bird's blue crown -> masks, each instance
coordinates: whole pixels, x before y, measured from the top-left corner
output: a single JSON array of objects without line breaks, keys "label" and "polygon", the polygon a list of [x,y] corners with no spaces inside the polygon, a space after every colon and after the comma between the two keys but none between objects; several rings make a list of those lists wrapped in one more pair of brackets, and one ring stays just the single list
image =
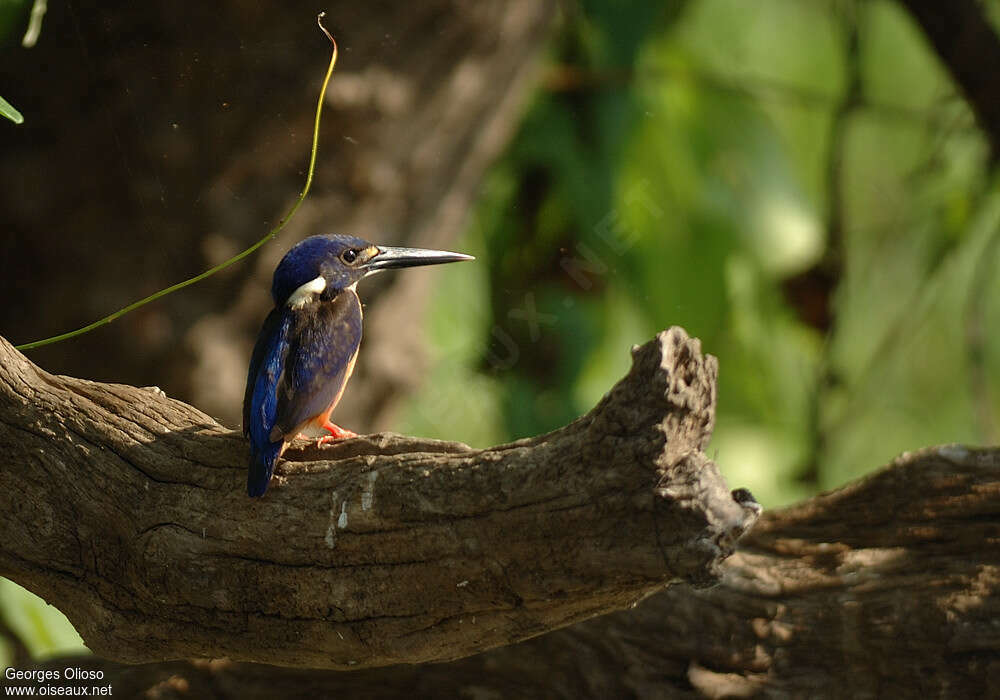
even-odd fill
[{"label": "bird's blue crown", "polygon": [[316,235],[305,239],[294,246],[287,252],[275,270],[271,291],[275,305],[279,307],[284,305],[295,290],[320,276],[325,278],[329,289],[340,290],[357,281],[362,275],[348,266],[341,263],[341,257],[348,250],[363,250],[373,247],[371,243],[357,237],[336,235]]}]

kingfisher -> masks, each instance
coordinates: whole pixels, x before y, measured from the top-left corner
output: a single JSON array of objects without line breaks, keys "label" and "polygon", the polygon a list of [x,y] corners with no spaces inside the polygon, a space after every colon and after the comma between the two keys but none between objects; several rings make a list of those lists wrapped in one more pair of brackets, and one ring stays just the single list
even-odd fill
[{"label": "kingfisher", "polygon": [[344,235],[317,235],[304,239],[288,251],[275,270],[271,290],[274,306],[261,327],[250,361],[243,407],[243,432],[251,444],[247,488],[249,497],[260,497],[266,492],[277,460],[287,446],[301,431],[322,429],[330,433],[318,443],[357,435],[330,422],[330,415],[338,403],[352,374],[362,338],[362,307],[356,288],[361,279],[383,270],[473,260],[473,256],[445,251],[376,245],[356,237]]}]

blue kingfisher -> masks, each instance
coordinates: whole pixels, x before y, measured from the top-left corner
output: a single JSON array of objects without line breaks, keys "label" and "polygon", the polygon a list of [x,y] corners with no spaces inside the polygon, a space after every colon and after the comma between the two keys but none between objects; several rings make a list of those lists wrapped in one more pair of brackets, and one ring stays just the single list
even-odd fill
[{"label": "blue kingfisher", "polygon": [[330,415],[338,403],[354,368],[362,336],[362,306],[356,290],[359,280],[382,270],[472,260],[472,256],[452,252],[376,245],[356,237],[341,235],[315,235],[293,246],[275,269],[271,291],[274,306],[260,330],[250,362],[243,406],[243,430],[251,445],[247,489],[249,497],[261,497],[267,489],[278,457],[301,431],[323,429],[331,433],[319,442],[357,435],[330,422]]}]

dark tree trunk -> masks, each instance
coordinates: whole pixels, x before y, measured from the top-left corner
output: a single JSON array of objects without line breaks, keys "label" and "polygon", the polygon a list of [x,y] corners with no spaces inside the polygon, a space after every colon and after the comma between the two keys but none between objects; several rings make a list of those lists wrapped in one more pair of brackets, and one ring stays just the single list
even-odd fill
[{"label": "dark tree trunk", "polygon": [[903,0],[903,4],[919,24],[941,60],[963,93],[990,142],[992,159],[995,164],[1000,156],[1000,72],[996,68],[1000,63],[1000,38],[987,17],[985,3],[974,0],[952,0],[948,3],[934,0]]},{"label": "dark tree trunk", "polygon": [[[320,5],[280,2],[186,4],[155,2],[49,3],[38,47],[27,51],[11,44],[0,52],[2,94],[26,114],[23,126],[0,129],[0,209],[3,226],[0,295],[17,303],[0,305],[0,330],[17,345],[84,325],[152,292],[191,276],[262,238],[287,210],[304,184],[316,98],[331,48],[314,21],[321,8],[342,49],[328,95],[313,193],[280,238],[231,270],[71,342],[32,351],[33,360],[55,372],[135,384],[155,384],[236,425],[250,347],[267,310],[270,274],[280,256],[295,242],[314,233],[350,233],[385,243],[447,247],[460,232],[484,171],[508,141],[533,83],[537,56],[549,33],[555,3],[545,0],[326,2]],[[423,310],[435,271],[375,278],[366,289],[366,338],[353,382],[337,415],[345,424],[363,432],[386,426],[393,407],[421,374]]]}]

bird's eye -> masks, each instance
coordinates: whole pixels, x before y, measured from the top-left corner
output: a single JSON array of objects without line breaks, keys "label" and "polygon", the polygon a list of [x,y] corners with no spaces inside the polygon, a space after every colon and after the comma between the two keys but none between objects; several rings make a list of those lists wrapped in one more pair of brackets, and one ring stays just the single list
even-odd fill
[{"label": "bird's eye", "polygon": [[341,254],[341,258],[345,263],[349,264],[354,263],[358,256],[358,251],[355,249],[348,249]]}]

